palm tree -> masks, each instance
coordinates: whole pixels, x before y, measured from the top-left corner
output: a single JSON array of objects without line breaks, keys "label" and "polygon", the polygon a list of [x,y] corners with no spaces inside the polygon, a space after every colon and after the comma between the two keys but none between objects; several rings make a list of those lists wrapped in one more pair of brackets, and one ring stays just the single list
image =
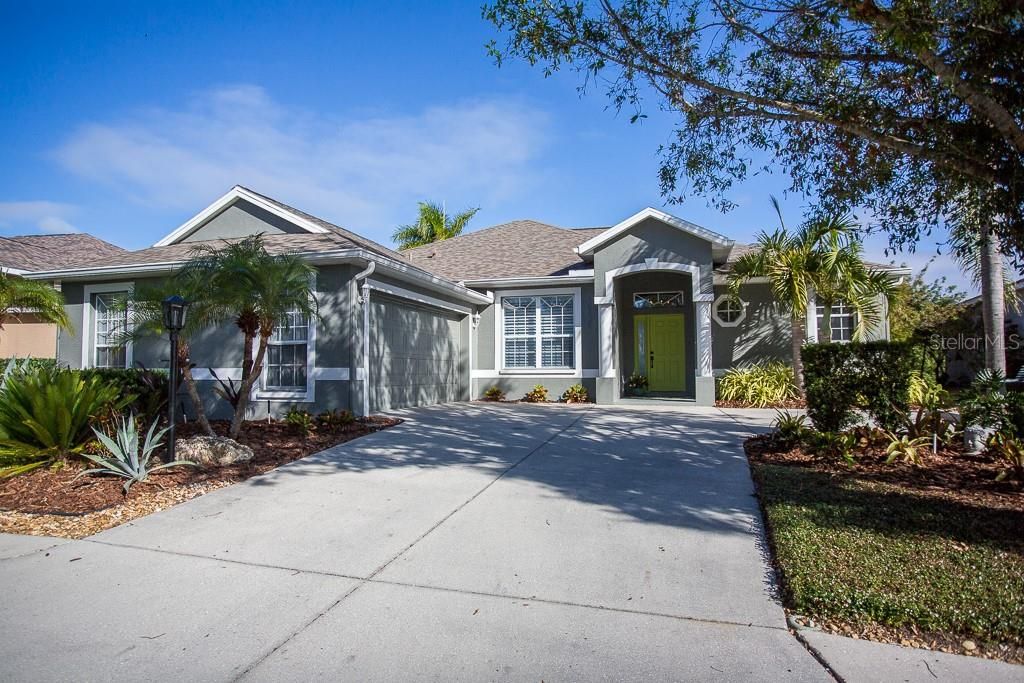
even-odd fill
[{"label": "palm tree", "polygon": [[393,239],[401,250],[407,249],[443,240],[460,235],[468,223],[480,209],[472,207],[450,217],[443,206],[432,202],[419,202],[419,215],[416,223],[401,226],[393,233]]},{"label": "palm tree", "polygon": [[[884,274],[870,271],[863,262],[861,245],[852,239],[856,224],[850,216],[829,216],[810,221],[795,232],[789,232],[784,223],[778,201],[773,197],[771,201],[779,217],[780,227],[771,233],[763,231],[757,237],[757,250],[740,257],[733,266],[729,279],[730,293],[738,297],[742,285],[752,278],[766,278],[776,301],[790,317],[792,361],[798,391],[803,392],[803,371],[801,351],[805,338],[805,323],[812,293],[829,311],[834,303],[842,300],[854,311],[856,322],[853,334],[855,340],[863,339],[869,329],[880,320],[879,294],[888,298],[892,293],[892,285]],[[830,341],[832,332],[829,328],[823,338]]]},{"label": "palm tree", "polygon": [[193,250],[191,258],[178,274],[188,282],[203,283],[203,313],[212,321],[232,319],[243,335],[242,375],[237,402],[229,431],[229,438],[237,438],[247,409],[252,388],[261,375],[268,344],[275,328],[286,315],[294,311],[310,319],[318,317],[313,281],[315,270],[295,254],[269,254],[265,248],[262,235],[256,235],[234,242],[226,242],[220,247],[202,245]]},{"label": "palm tree", "polygon": [[166,297],[177,294],[184,297],[190,304],[185,326],[179,333],[177,365],[201,430],[208,436],[216,436],[209,422],[192,373],[193,365],[190,361],[191,339],[196,333],[210,324],[209,306],[203,295],[205,288],[190,281],[180,273],[159,284],[137,286],[124,301],[129,313],[129,324],[124,336],[135,340],[144,338],[161,337],[166,333],[163,324],[162,302]]},{"label": "palm tree", "polygon": [[951,217],[949,242],[954,260],[964,273],[970,276],[973,284],[981,289],[982,319],[985,336],[985,367],[1006,376],[1006,363],[1004,325],[1006,308],[1019,310],[1021,303],[1018,296],[1016,284],[1006,263],[998,237],[989,227],[978,220],[978,198],[977,194],[966,194],[963,199],[957,212]]},{"label": "palm tree", "polygon": [[65,310],[63,297],[59,291],[44,282],[29,280],[0,271],[0,332],[5,324],[11,320],[20,322],[22,315],[29,314],[44,322],[54,324],[63,329],[70,328],[70,321]]}]

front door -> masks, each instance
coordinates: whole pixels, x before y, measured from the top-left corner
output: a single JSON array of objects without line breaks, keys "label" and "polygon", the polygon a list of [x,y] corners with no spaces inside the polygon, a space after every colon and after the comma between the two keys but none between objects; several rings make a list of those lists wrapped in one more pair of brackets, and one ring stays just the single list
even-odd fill
[{"label": "front door", "polygon": [[680,392],[686,390],[684,318],[682,314],[647,314],[634,316],[634,336],[636,348],[636,372],[647,376],[649,390],[655,392]]}]

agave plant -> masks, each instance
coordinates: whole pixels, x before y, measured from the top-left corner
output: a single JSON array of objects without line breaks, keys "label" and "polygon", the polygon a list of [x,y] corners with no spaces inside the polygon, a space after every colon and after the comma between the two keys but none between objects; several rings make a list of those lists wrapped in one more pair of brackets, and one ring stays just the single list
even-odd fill
[{"label": "agave plant", "polygon": [[193,462],[180,460],[151,467],[149,463],[155,451],[163,445],[162,439],[168,429],[156,430],[158,422],[155,420],[149,429],[140,450],[139,433],[134,417],[128,418],[120,417],[114,439],[100,431],[92,429],[97,438],[110,453],[112,457],[105,457],[83,452],[83,456],[99,466],[82,472],[78,476],[89,474],[107,474],[125,478],[124,489],[126,496],[133,483],[146,481],[150,473],[163,469],[180,466],[196,466]]}]

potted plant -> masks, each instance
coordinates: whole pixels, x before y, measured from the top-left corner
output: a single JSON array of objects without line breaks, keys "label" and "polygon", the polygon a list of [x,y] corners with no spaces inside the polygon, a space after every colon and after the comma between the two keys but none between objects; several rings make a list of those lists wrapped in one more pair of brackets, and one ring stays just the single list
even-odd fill
[{"label": "potted plant", "polygon": [[645,396],[649,393],[648,388],[648,380],[646,376],[634,373],[628,379],[626,385],[627,394],[634,396]]}]

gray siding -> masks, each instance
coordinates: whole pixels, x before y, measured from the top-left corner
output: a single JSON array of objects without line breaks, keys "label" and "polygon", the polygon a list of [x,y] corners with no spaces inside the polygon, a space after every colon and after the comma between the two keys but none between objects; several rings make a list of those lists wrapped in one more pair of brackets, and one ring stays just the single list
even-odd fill
[{"label": "gray siding", "polygon": [[307,232],[287,220],[244,200],[238,200],[193,233],[180,241],[187,242],[244,237],[260,233],[269,234],[304,233]]},{"label": "gray siding", "polygon": [[702,239],[684,232],[653,219],[647,219],[602,248],[595,253],[594,261],[596,296],[605,296],[605,276],[608,271],[631,264],[643,264],[645,259],[652,258],[662,261],[694,265],[700,269],[701,289],[710,289],[713,275],[711,244]]},{"label": "gray siding", "polygon": [[[791,332],[789,315],[780,309],[774,300],[767,284],[753,283],[741,286],[740,298],[747,303],[745,319],[736,327],[722,326],[712,315],[712,365],[715,370],[723,370],[739,365],[771,360],[791,361]],[[714,286],[715,299],[728,292],[727,286]]]}]

